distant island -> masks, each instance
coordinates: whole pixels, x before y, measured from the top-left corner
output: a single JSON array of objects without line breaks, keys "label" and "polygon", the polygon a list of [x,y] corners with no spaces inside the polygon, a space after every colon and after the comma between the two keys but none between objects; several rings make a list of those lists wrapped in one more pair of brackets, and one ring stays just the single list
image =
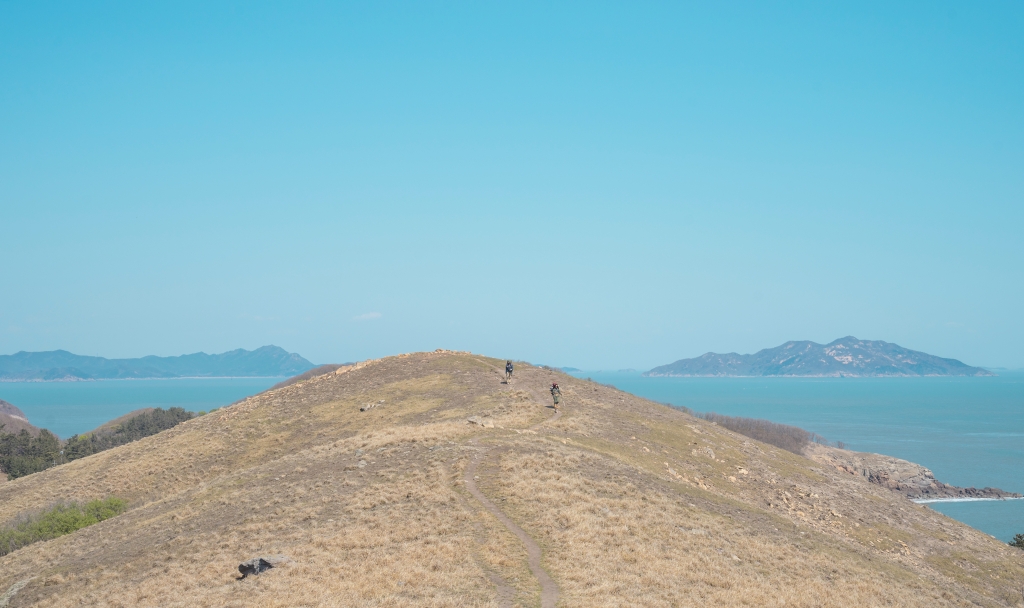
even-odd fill
[{"label": "distant island", "polygon": [[751,355],[707,353],[697,358],[685,359],[649,370],[643,376],[708,377],[891,377],[932,376],[993,376],[991,372],[981,368],[969,366],[957,360],[939,357],[907,349],[895,344],[882,341],[862,340],[849,336],[824,345],[809,341],[792,341],[774,348],[765,349]]},{"label": "distant island", "polygon": [[149,356],[131,359],[107,359],[102,357],[82,356],[61,350],[42,352],[21,352],[11,355],[0,355],[0,382],[47,381],[72,381],[118,379],[160,379],[190,377],[282,377],[300,374],[316,366],[296,353],[290,353],[279,347],[270,345],[250,351],[239,349],[219,354],[198,353],[167,357]]}]

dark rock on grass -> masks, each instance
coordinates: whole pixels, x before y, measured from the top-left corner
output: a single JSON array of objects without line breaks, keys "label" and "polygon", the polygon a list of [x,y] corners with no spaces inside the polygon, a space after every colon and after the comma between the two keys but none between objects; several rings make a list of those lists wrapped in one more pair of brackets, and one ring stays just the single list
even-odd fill
[{"label": "dark rock on grass", "polygon": [[283,555],[271,555],[269,556],[263,556],[250,559],[239,564],[238,569],[244,578],[250,575],[257,575],[265,571],[285,564],[291,562],[291,559]]}]

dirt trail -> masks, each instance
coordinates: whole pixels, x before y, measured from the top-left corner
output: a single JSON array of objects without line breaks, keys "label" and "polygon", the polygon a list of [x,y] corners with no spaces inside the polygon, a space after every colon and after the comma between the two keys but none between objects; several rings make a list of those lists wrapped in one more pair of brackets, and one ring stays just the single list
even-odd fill
[{"label": "dirt trail", "polygon": [[[530,427],[530,430],[536,430],[544,425],[559,420],[562,414],[562,408],[554,408],[553,405],[545,405],[546,408],[555,409],[555,412],[553,416]],[[544,405],[546,401],[540,398],[535,390],[531,387],[526,387],[526,389],[537,403]],[[564,407],[564,397],[561,405]]]},{"label": "dirt trail", "polygon": [[[472,496],[478,501],[523,543],[527,551],[529,569],[537,580],[541,588],[541,608],[555,608],[557,603],[559,590],[557,585],[541,564],[542,550],[538,543],[514,522],[479,490],[476,483],[476,473],[480,463],[489,451],[485,447],[471,461],[465,470],[464,477],[466,487]],[[553,416],[529,428],[534,431],[543,425],[559,419],[562,414],[561,409],[556,409]],[[532,388],[526,388],[538,403],[543,403],[537,396]],[[499,601],[506,598],[502,598],[502,589],[499,585]]]},{"label": "dirt trail", "polygon": [[527,551],[529,568],[541,586],[541,608],[553,608],[557,605],[558,593],[558,586],[543,567],[541,563],[542,551],[538,543],[516,524],[478,489],[475,480],[476,471],[480,462],[487,454],[487,450],[482,450],[472,460],[466,469],[464,478],[468,491],[477,500],[511,532],[523,543]]},{"label": "dirt trail", "polygon": [[12,585],[4,595],[0,596],[0,608],[6,607],[14,596],[31,581],[35,577],[32,577],[16,582]]}]

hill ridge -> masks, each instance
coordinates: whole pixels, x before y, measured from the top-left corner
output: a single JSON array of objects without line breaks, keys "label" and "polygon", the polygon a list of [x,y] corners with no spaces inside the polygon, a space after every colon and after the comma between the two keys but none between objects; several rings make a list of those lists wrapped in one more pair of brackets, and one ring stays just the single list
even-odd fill
[{"label": "hill ridge", "polygon": [[[539,564],[557,586],[562,605],[902,605],[906,606],[1013,605],[1024,566],[1016,550],[863,478],[747,438],[680,411],[556,371],[519,363],[512,385],[502,384],[503,361],[469,353],[411,353],[353,365],[252,397],[156,435],[0,485],[0,523],[62,499],[84,500],[115,494],[129,501],[128,512],[61,538],[31,545],[0,558],[0,590],[35,575],[10,606],[87,604],[148,606],[539,605],[543,598],[527,546],[468,490],[473,487],[543,549]],[[238,581],[237,564],[255,555],[288,554],[293,564]],[[557,419],[547,406],[547,387],[556,380],[561,385],[564,405]]]}]

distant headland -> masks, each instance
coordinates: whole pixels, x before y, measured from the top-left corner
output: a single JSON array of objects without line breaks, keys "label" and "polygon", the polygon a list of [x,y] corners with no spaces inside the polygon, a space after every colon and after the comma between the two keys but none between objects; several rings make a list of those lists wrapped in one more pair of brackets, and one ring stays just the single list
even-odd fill
[{"label": "distant headland", "polygon": [[61,350],[42,352],[21,352],[11,355],[0,355],[0,382],[20,382],[31,381],[42,382],[122,379],[160,379],[194,377],[284,377],[300,374],[316,366],[296,353],[290,353],[277,346],[269,345],[251,351],[239,349],[219,354],[198,353],[167,357],[150,356],[130,359],[107,359],[102,357],[82,356]]},{"label": "distant headland", "polygon": [[993,376],[988,370],[967,365],[957,360],[939,357],[907,349],[895,344],[882,341],[862,340],[849,336],[824,345],[809,341],[793,341],[749,355],[707,353],[699,357],[681,360],[649,370],[644,376],[709,377],[907,377],[932,376]]}]

